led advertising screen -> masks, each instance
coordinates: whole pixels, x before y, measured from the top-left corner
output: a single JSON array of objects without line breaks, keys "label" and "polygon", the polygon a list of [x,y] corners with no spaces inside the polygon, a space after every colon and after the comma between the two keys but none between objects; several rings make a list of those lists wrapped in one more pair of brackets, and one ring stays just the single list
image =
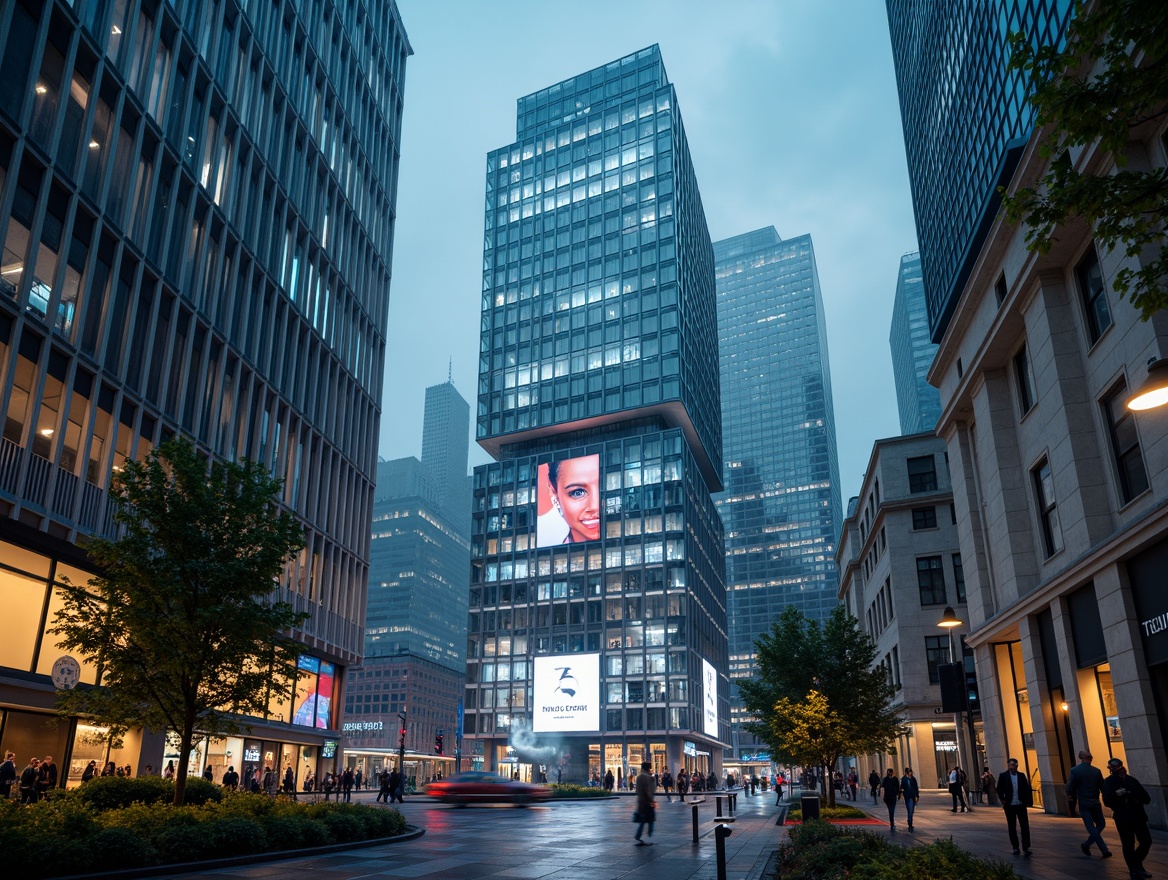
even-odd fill
[{"label": "led advertising screen", "polygon": [[588,455],[540,465],[538,469],[536,546],[540,548],[598,540],[601,535],[600,455]]},{"label": "led advertising screen", "polygon": [[718,734],[717,689],[717,677],[713,666],[707,661],[703,659],[702,663],[703,669],[703,731],[706,735],[717,738]]},{"label": "led advertising screen", "polygon": [[600,726],[600,654],[571,654],[567,655],[534,658],[533,713],[533,732],[599,732]]}]

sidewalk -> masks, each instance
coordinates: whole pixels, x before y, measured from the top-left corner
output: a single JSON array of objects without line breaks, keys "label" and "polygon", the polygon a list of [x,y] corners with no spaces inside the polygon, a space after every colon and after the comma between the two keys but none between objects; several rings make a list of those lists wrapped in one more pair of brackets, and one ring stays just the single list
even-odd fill
[{"label": "sidewalk", "polygon": [[[1002,808],[982,805],[965,814],[951,812],[951,797],[945,792],[927,791],[922,793],[914,818],[915,832],[909,834],[903,804],[898,804],[896,815],[898,832],[890,833],[886,824],[882,830],[866,827],[866,831],[877,831],[904,845],[923,845],[941,838],[951,838],[958,846],[979,856],[1010,863],[1020,876],[1034,880],[1061,880],[1088,872],[1094,880],[1128,880],[1129,872],[1123,859],[1119,839],[1107,809],[1107,826],[1102,835],[1115,856],[1103,860],[1094,848],[1090,858],[1083,855],[1078,846],[1088,838],[1080,818],[1051,815],[1032,808],[1029,813],[1032,855],[1013,856]],[[1144,868],[1157,878],[1168,878],[1168,833],[1152,829],[1153,846]],[[862,791],[858,802],[836,801],[840,805],[856,806],[887,822],[887,811],[883,804],[875,805]]]}]

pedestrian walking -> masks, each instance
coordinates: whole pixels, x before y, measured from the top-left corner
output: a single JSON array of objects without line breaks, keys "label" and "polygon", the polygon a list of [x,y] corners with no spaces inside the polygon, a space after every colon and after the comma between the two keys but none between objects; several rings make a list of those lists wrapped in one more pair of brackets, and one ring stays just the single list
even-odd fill
[{"label": "pedestrian walking", "polygon": [[0,763],[0,799],[6,800],[10,798],[12,787],[16,782],[18,778],[18,774],[15,763],[15,753],[11,751],[6,751],[4,763]]},{"label": "pedestrian walking", "polygon": [[295,775],[290,765],[286,769],[283,781],[283,791],[294,798],[296,798]]},{"label": "pedestrian walking", "polygon": [[893,768],[888,768],[885,776],[881,783],[882,797],[888,811],[890,831],[896,832],[895,813],[901,787]]},{"label": "pedestrian walking", "polygon": [[655,784],[654,777],[650,772],[652,764],[644,761],[641,765],[641,773],[636,777],[635,788],[637,801],[634,819],[638,824],[635,838],[637,846],[650,846],[653,842],[642,840],[642,834],[647,824],[649,838],[653,836],[655,821]]},{"label": "pedestrian walking", "polygon": [[89,781],[99,774],[96,760],[92,760],[86,765],[81,778],[81,783],[83,784]]},{"label": "pedestrian walking", "polygon": [[328,802],[336,787],[336,777],[331,771],[327,771],[323,783],[323,789],[325,796],[325,801]]},{"label": "pedestrian walking", "polygon": [[169,760],[164,770],[163,775],[163,779],[174,779],[175,775],[175,765],[173,760]]},{"label": "pedestrian walking", "polygon": [[239,781],[239,774],[234,770],[234,766],[230,765],[224,774],[221,781],[224,788],[234,791],[238,789]]},{"label": "pedestrian walking", "polygon": [[961,813],[967,812],[967,805],[964,792],[967,779],[966,774],[959,766],[955,766],[949,774],[948,789],[952,797],[953,806],[951,812],[957,813],[959,803]]},{"label": "pedestrian walking", "polygon": [[996,783],[992,772],[987,765],[984,768],[980,778],[980,782],[982,790],[985,795],[987,804],[996,805]]},{"label": "pedestrian walking", "polygon": [[1087,831],[1088,839],[1079,845],[1084,855],[1090,857],[1092,844],[1096,845],[1104,859],[1112,855],[1102,836],[1102,832],[1106,826],[1101,800],[1102,789],[1104,781],[1101,771],[1092,765],[1093,756],[1087,750],[1080,750],[1078,754],[1080,761],[1069,773],[1065,790],[1072,805],[1076,807]]},{"label": "pedestrian walking", "polygon": [[37,802],[38,794],[39,759],[32,757],[22,772],[19,780],[20,804],[32,804]]},{"label": "pedestrian walking", "polygon": [[910,832],[914,831],[913,819],[916,806],[919,801],[920,790],[918,782],[914,775],[911,767],[906,767],[900,781],[900,789],[907,816],[907,827]]},{"label": "pedestrian walking", "polygon": [[[869,775],[868,780],[874,804],[878,803],[878,794],[881,784],[881,780],[879,774],[873,769]],[[807,788],[806,782],[803,788]]]},{"label": "pedestrian walking", "polygon": [[662,778],[662,786],[664,789],[667,796],[667,802],[672,802],[672,792],[674,785],[674,779],[668,768],[667,768]]},{"label": "pedestrian walking", "polygon": [[38,768],[38,778],[37,785],[39,797],[44,800],[49,797],[51,792],[58,787],[58,769],[51,755],[47,755],[40,764]]},{"label": "pedestrian walking", "polygon": [[274,798],[277,792],[279,779],[277,773],[270,767],[266,767],[263,776],[262,786],[265,793],[270,797]]},{"label": "pedestrian walking", "polygon": [[1030,855],[1030,834],[1027,809],[1034,803],[1031,787],[1026,775],[1018,772],[1018,760],[1011,757],[1008,761],[1008,769],[999,774],[996,785],[996,790],[999,800],[1003,807],[1010,841],[1016,856],[1021,851]]},{"label": "pedestrian walking", "polygon": [[341,777],[341,786],[346,804],[351,801],[352,790],[354,785],[355,775],[352,768],[346,768]]},{"label": "pedestrian walking", "polygon": [[364,780],[362,771],[359,767],[354,774],[354,787],[359,792],[361,791]]},{"label": "pedestrian walking", "polygon": [[213,782],[213,767],[209,762],[205,768],[202,775],[205,780],[209,782]]},{"label": "pedestrian walking", "polygon": [[1143,861],[1149,852],[1152,842],[1148,826],[1148,820],[1144,805],[1150,803],[1150,795],[1137,779],[1128,774],[1121,759],[1112,757],[1107,764],[1110,774],[1102,784],[1102,798],[1105,805],[1112,809],[1114,822],[1121,841],[1124,858],[1133,880],[1152,877],[1143,867]]},{"label": "pedestrian walking", "polygon": [[388,770],[383,767],[378,777],[379,789],[375,802],[380,802],[389,803],[390,793],[390,774]]},{"label": "pedestrian walking", "polygon": [[683,767],[679,772],[677,779],[677,787],[679,795],[679,801],[684,803],[685,797],[689,790],[689,778],[687,770]]},{"label": "pedestrian walking", "polygon": [[847,783],[850,800],[855,803],[858,799],[858,783],[859,777],[856,769],[853,765],[850,769],[847,779]]},{"label": "pedestrian walking", "polygon": [[614,787],[615,781],[611,768],[608,768],[604,777],[603,786],[606,791],[613,791]]}]

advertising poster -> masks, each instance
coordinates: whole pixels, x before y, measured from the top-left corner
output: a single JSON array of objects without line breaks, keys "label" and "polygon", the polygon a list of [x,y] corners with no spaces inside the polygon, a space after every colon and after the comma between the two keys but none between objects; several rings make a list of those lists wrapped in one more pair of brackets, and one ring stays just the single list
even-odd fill
[{"label": "advertising poster", "polygon": [[702,663],[703,669],[703,731],[706,735],[717,738],[718,734],[717,689],[717,680],[714,668],[709,662],[703,659]]},{"label": "advertising poster", "polygon": [[299,655],[297,664],[298,668],[296,689],[297,701],[293,719],[293,724],[313,727],[316,714],[316,704],[317,682],[321,667],[321,661],[317,658],[306,655]]},{"label": "advertising poster", "polygon": [[601,537],[600,455],[589,455],[542,464],[538,467],[537,490],[537,521],[536,546],[542,548],[565,544],[596,541]]},{"label": "advertising poster", "polygon": [[320,673],[317,688],[316,713],[316,720],[315,727],[321,729],[327,729],[331,727],[331,699],[334,687],[335,671],[334,664],[321,661],[320,666]]},{"label": "advertising poster", "polygon": [[567,655],[534,658],[533,713],[532,731],[537,732],[599,732],[600,725],[600,654],[571,654]]}]

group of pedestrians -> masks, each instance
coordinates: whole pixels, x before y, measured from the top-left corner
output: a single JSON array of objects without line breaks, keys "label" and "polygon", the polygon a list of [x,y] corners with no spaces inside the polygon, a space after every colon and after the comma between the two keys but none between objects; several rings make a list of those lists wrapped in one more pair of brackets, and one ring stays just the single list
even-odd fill
[{"label": "group of pedestrians", "polygon": [[16,754],[9,750],[5,755],[5,759],[0,765],[0,798],[9,799],[13,794],[13,785],[17,786],[21,804],[31,804],[47,797],[57,787],[59,778],[58,769],[51,755],[47,755],[43,760],[33,757],[22,771],[18,774],[16,768]]},{"label": "group of pedestrians", "polygon": [[[1103,859],[1113,855],[1102,835],[1106,822],[1103,807],[1110,808],[1131,880],[1142,880],[1151,876],[1142,865],[1152,844],[1145,805],[1150,804],[1150,795],[1141,783],[1127,772],[1122,759],[1114,757],[1107,762],[1108,776],[1092,765],[1092,754],[1084,750],[1077,753],[1080,761],[1070,772],[1065,788],[1071,807],[1082,819],[1088,837],[1078,845],[1084,855],[1090,857],[1095,849]],[[982,791],[989,797],[995,797],[1005,816],[1008,836],[1014,855],[1030,856],[1032,851],[1028,811],[1034,804],[1034,794],[1028,776],[1019,770],[1019,760],[1010,757],[1006,769],[995,777],[987,767],[980,780]],[[914,831],[913,818],[920,795],[920,786],[911,769],[906,767],[899,779],[890,767],[882,778],[873,770],[868,779],[874,802],[879,798],[887,808],[890,832],[897,832],[897,808],[903,802],[907,818],[907,830]],[[950,772],[948,783],[954,813],[969,810],[964,797],[965,775],[958,767]]]},{"label": "group of pedestrians", "polygon": [[888,811],[889,825],[891,831],[896,832],[896,812],[899,802],[903,801],[907,816],[907,828],[911,833],[914,829],[913,820],[916,807],[919,802],[920,788],[911,767],[905,767],[903,775],[898,778],[893,768],[888,768],[885,775],[881,780],[873,770],[868,780],[872,785],[871,776],[877,776],[877,782],[872,791],[878,791]]}]

